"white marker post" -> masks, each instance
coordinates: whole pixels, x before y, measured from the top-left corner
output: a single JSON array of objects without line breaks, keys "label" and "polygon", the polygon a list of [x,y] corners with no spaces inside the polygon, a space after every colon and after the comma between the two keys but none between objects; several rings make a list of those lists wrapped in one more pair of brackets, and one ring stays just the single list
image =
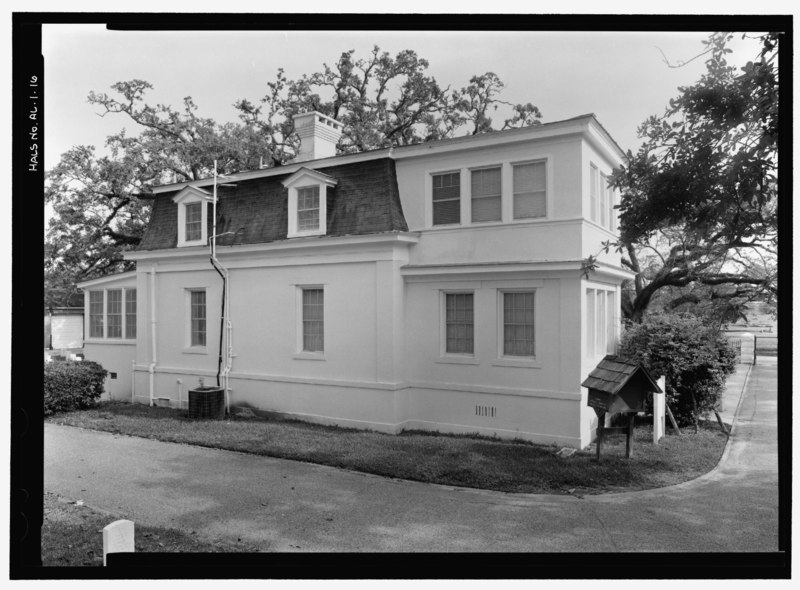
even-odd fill
[{"label": "white marker post", "polygon": [[118,520],[106,526],[103,530],[103,565],[106,566],[107,556],[108,553],[131,553],[135,552],[134,539],[134,522],[127,520]]},{"label": "white marker post", "polygon": [[653,393],[653,444],[658,444],[659,440],[664,436],[665,432],[666,405],[665,401],[666,395],[665,377],[663,376],[656,382],[663,393]]}]

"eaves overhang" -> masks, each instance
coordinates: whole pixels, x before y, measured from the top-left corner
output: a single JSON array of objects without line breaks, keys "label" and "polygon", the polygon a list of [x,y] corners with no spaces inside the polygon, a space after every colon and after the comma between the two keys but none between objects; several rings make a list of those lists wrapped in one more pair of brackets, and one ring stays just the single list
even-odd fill
[{"label": "eaves overhang", "polygon": [[88,287],[94,287],[119,282],[136,277],[136,271],[127,271],[125,272],[106,276],[77,283],[77,287],[84,289]]}]

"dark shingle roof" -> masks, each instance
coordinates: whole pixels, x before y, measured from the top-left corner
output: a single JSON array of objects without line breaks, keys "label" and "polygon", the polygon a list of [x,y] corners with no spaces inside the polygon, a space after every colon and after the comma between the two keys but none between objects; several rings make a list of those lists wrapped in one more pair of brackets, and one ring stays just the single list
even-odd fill
[{"label": "dark shingle roof", "polygon": [[[315,169],[336,179],[337,185],[327,190],[327,236],[356,235],[408,230],[399,198],[394,159],[379,159]],[[286,239],[288,224],[288,192],[282,183],[290,173],[236,182],[236,187],[218,187],[217,222],[217,233],[236,232],[236,235],[219,237],[217,243],[221,245],[265,243]],[[150,222],[138,250],[155,250],[177,247],[177,206],[173,201],[176,191],[160,194],[155,198]],[[209,213],[209,236],[212,221]]]},{"label": "dark shingle roof", "polygon": [[662,392],[655,381],[647,370],[637,363],[615,355],[606,355],[581,385],[586,388],[593,389],[617,395],[639,370],[650,382],[655,392]]}]

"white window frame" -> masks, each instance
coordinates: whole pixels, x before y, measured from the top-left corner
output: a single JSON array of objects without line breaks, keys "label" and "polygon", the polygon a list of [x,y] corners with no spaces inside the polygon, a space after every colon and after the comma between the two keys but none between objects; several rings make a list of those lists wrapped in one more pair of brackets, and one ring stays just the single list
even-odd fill
[{"label": "white window frame", "polygon": [[[513,222],[528,222],[534,220],[545,220],[549,218],[550,214],[550,179],[551,175],[549,162],[550,158],[538,158],[540,159],[517,162],[512,162],[510,166],[510,194],[508,208],[508,215]],[[545,213],[543,216],[533,217],[524,217],[516,218],[514,215],[514,197],[516,193],[516,188],[513,181],[514,168],[520,166],[532,165],[534,164],[544,164],[545,176],[545,190],[544,188]]]},{"label": "white window frame", "polygon": [[[327,189],[336,186],[337,182],[334,178],[322,173],[306,168],[302,168],[282,182],[288,192],[288,217],[287,238],[291,238],[323,235],[327,235]],[[299,230],[298,225],[298,189],[318,187],[319,199],[319,226],[313,229]]]},{"label": "white window frame", "polygon": [[[465,177],[469,180],[469,171],[464,169],[446,169],[448,170],[429,171],[427,175],[427,183],[426,187],[427,199],[427,216],[428,214],[427,226],[431,228],[444,228],[455,227],[469,222],[466,220],[471,212],[471,208],[467,206],[465,212],[465,199],[469,204],[469,191],[465,191]],[[455,174],[459,176],[459,218],[456,222],[445,224],[434,224],[433,178],[437,176],[450,175]]]},{"label": "white window frame", "polygon": [[[87,289],[89,296],[89,302],[87,318],[88,325],[84,328],[88,334],[87,341],[94,341],[103,340],[111,343],[118,342],[125,340],[134,340],[136,336],[129,336],[127,332],[127,318],[126,307],[128,300],[128,295],[131,291],[136,292],[136,287],[110,287],[99,289]],[[108,293],[111,291],[119,291],[121,294],[121,310],[120,314],[121,320],[121,332],[120,336],[111,337],[108,335],[109,319]],[[102,322],[102,335],[92,335],[92,330],[91,319],[93,314],[91,312],[91,300],[92,294],[100,294],[102,310],[100,314]]]},{"label": "white window frame", "polygon": [[[124,288],[123,305],[123,338],[129,340],[136,339],[138,332],[137,321],[138,323],[138,294],[136,288]],[[136,307],[132,315],[128,311],[128,306],[130,302],[129,295],[132,292],[136,294],[136,298],[134,301]],[[129,329],[128,320],[131,315],[133,318],[134,335],[130,334]]]},{"label": "white window frame", "polygon": [[589,181],[589,193],[590,197],[589,210],[589,219],[593,222],[598,223],[599,193],[599,181],[600,173],[598,168],[595,164],[590,162]]},{"label": "white window frame", "polygon": [[[303,284],[301,285],[295,285],[296,317],[296,334],[295,351],[292,358],[299,360],[319,360],[324,361],[328,344],[326,336],[326,323],[325,318],[327,314],[325,313],[327,296],[327,290],[325,284]],[[321,290],[323,293],[323,351],[310,351],[304,350],[304,320],[303,293],[307,290]]]},{"label": "white window frame", "polygon": [[[184,353],[203,354],[207,353],[210,334],[209,328],[210,324],[209,319],[209,307],[208,287],[204,286],[184,288],[184,305],[185,309],[184,316],[184,322],[185,326],[184,333]],[[192,344],[192,292],[201,292],[205,293],[205,344]]]},{"label": "white window frame", "polygon": [[[469,180],[467,188],[468,201],[469,205],[467,212],[468,223],[473,224],[483,224],[502,223],[503,219],[503,212],[504,190],[505,184],[503,171],[504,167],[501,162],[496,164],[482,165],[478,167],[472,167],[467,169],[468,173],[467,176]],[[472,183],[474,172],[480,172],[486,170],[498,170],[500,177],[500,192],[498,196],[500,204],[500,215],[498,219],[493,220],[475,221],[472,215],[472,210],[474,197],[472,193]],[[477,197],[480,198],[497,198],[493,196],[489,197]]]},{"label": "white window frame", "polygon": [[585,335],[584,344],[585,356],[590,359],[595,359],[616,352],[617,338],[617,327],[619,319],[618,312],[617,291],[597,285],[586,286],[584,291],[585,299],[584,309],[586,310],[585,323]]},{"label": "white window frame", "polygon": [[[476,331],[477,323],[477,311],[476,304],[477,298],[474,289],[446,289],[440,291],[440,359],[449,362],[464,362],[468,364],[477,364],[476,350],[477,348],[477,335]],[[472,296],[472,309],[473,313],[472,324],[472,353],[464,352],[447,352],[447,295],[462,295],[467,294]]]},{"label": "white window frame", "polygon": [[[205,246],[208,240],[208,203],[213,202],[213,195],[202,189],[196,187],[188,186],[172,198],[178,207],[178,247]],[[201,235],[199,239],[191,240],[186,240],[186,206],[199,202],[201,203]]]},{"label": "white window frame", "polygon": [[[508,361],[519,364],[526,364],[535,363],[537,360],[536,352],[537,348],[537,330],[539,311],[536,288],[510,288],[508,289],[497,289],[497,359],[501,361]],[[534,311],[533,328],[533,333],[534,355],[530,356],[511,355],[505,352],[505,295],[512,293],[531,293],[533,296],[533,307]]]}]

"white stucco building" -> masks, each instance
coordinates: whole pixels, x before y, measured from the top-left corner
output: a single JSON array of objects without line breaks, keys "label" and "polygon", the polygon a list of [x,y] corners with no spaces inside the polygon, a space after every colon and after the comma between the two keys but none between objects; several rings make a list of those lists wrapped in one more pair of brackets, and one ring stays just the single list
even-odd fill
[{"label": "white stucco building", "polygon": [[[119,375],[112,397],[186,406],[186,391],[202,379],[213,385],[219,373],[230,407],[279,412],[306,420],[396,433],[405,429],[476,433],[580,447],[590,443],[596,419],[580,383],[608,351],[613,351],[619,331],[619,284],[632,274],[621,268],[617,253],[600,254],[597,270],[584,277],[580,261],[601,251],[601,242],[615,238],[615,197],[604,180],[622,162],[623,153],[593,115],[526,128],[336,157],[339,123],[312,112],[296,121],[303,147],[297,160],[289,165],[238,174],[219,187],[214,228],[213,179],[156,187],[151,223],[138,250],[127,256],[136,262],[136,272],[82,283],[86,299],[86,356]],[[217,271],[212,264],[208,243],[215,231]]]}]

